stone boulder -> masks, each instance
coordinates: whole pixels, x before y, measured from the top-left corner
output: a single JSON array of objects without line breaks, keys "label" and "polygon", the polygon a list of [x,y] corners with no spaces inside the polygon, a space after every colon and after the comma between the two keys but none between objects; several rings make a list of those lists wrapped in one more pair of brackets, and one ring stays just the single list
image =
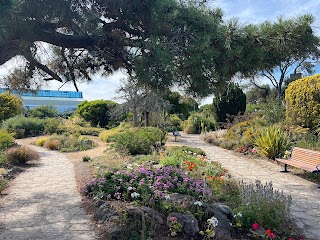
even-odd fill
[{"label": "stone boulder", "polygon": [[167,224],[171,229],[172,225],[170,220],[172,217],[176,217],[178,222],[182,225],[181,229],[183,233],[184,233],[190,237],[194,237],[199,231],[198,220],[189,212],[183,213],[185,214],[172,212],[172,213],[169,214],[167,218]]},{"label": "stone boulder", "polygon": [[227,240],[231,239],[231,228],[232,228],[230,223],[234,220],[234,215],[231,209],[227,205],[216,203],[212,203],[207,206],[205,211],[208,215],[208,218],[215,217],[218,221],[218,225],[215,229],[216,234],[216,238],[222,240]]},{"label": "stone boulder", "polygon": [[173,193],[168,195],[171,197],[167,200],[165,200],[169,203],[171,203],[175,206],[179,206],[179,208],[183,208],[187,209],[193,206],[195,201],[196,201],[194,197],[187,195],[185,195],[177,193]]}]

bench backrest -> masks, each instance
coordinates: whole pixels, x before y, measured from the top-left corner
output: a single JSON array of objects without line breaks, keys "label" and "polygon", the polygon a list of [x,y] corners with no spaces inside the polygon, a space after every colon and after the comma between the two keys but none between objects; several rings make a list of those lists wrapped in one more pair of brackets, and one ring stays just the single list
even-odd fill
[{"label": "bench backrest", "polygon": [[318,151],[311,150],[297,147],[293,147],[291,153],[291,159],[295,161],[303,163],[312,166],[316,167],[315,166],[320,164],[320,152]]}]

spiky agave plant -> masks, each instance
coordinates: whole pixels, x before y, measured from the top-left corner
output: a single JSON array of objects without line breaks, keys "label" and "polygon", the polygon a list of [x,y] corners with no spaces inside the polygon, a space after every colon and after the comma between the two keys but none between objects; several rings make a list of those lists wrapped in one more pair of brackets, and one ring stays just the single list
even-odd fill
[{"label": "spiky agave plant", "polygon": [[292,146],[292,142],[289,135],[286,132],[275,126],[270,126],[260,130],[256,137],[255,136],[254,144],[257,148],[259,153],[269,158],[270,159],[275,159],[278,155],[283,153]]}]

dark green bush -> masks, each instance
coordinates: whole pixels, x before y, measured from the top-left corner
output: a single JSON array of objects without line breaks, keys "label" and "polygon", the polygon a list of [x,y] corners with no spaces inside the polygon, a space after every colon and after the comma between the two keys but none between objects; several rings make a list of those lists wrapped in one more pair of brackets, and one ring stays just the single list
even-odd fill
[{"label": "dark green bush", "polygon": [[2,128],[8,131],[8,132],[15,133],[24,129],[24,136],[35,136],[43,133],[44,129],[45,124],[46,126],[46,121],[45,119],[33,118],[27,118],[23,116],[15,116],[15,117],[5,120],[2,124]]},{"label": "dark green bush", "polygon": [[216,112],[218,121],[221,122],[226,122],[227,117],[227,113],[229,115],[238,115],[238,113],[242,114],[245,112],[246,108],[246,96],[242,90],[237,84],[231,83],[230,83],[226,90],[220,95],[219,95],[214,99],[215,103],[214,105]]},{"label": "dark green bush", "polygon": [[52,106],[44,105],[45,106],[40,106],[29,110],[27,114],[29,115],[27,116],[43,119],[48,118],[52,118],[57,117],[59,113],[56,107]]},{"label": "dark green bush", "polygon": [[91,159],[91,157],[89,156],[83,156],[82,158],[83,162],[89,162]]},{"label": "dark green bush", "polygon": [[143,154],[147,154],[151,153],[153,149],[161,144],[164,139],[165,134],[159,129],[154,127],[147,127],[145,128],[132,128],[116,134],[115,139],[116,143],[114,145],[115,149],[132,155]]}]

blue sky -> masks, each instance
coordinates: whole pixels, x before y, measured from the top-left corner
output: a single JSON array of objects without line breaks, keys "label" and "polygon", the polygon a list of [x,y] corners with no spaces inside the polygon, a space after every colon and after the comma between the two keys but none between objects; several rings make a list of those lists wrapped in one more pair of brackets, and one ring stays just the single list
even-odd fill
[{"label": "blue sky", "polygon": [[[240,22],[244,24],[255,23],[260,23],[264,21],[274,21],[280,16],[289,18],[303,14],[311,14],[316,17],[316,21],[314,25],[314,28],[318,35],[320,35],[320,16],[318,20],[320,8],[320,0],[212,0],[209,4],[213,7],[217,6],[223,9],[225,19],[229,19],[234,17],[238,18]],[[83,93],[84,98],[87,100],[101,99],[116,100],[116,91],[120,84],[120,79],[125,78],[124,74],[118,71],[111,76],[107,77],[96,76],[91,84],[82,84],[78,87]],[[0,68],[0,74],[5,73],[14,62],[10,62],[5,66]],[[51,89],[56,89],[61,86],[58,84],[51,84],[46,88]],[[72,86],[66,86],[60,89],[62,90],[75,90]],[[203,103],[210,103],[212,98],[203,99]]]}]

